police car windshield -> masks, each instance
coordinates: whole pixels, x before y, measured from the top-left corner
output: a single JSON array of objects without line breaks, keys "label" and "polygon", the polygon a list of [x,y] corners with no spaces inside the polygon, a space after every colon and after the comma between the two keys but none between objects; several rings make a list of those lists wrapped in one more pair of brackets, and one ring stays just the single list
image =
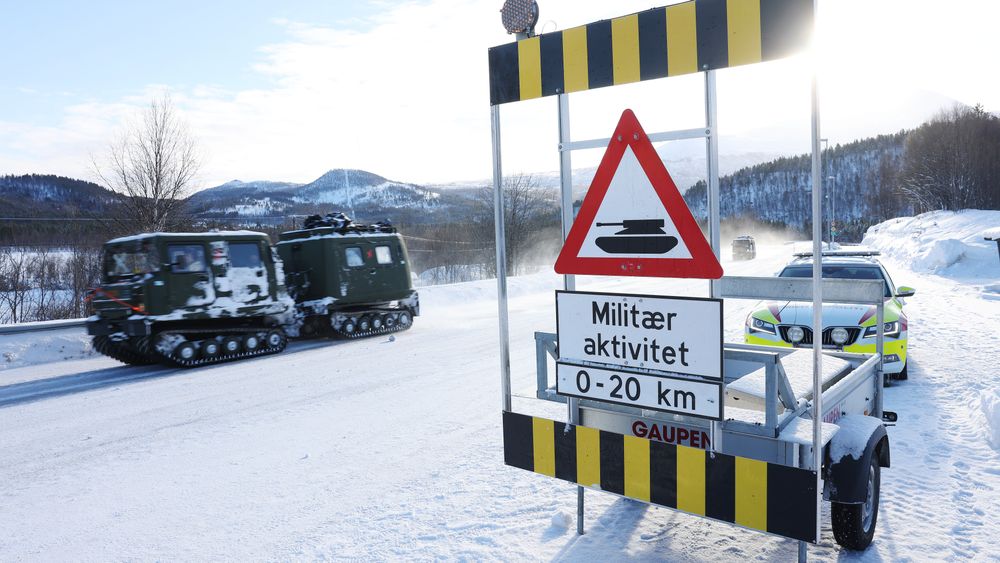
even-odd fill
[{"label": "police car windshield", "polygon": [[[823,265],[823,271],[822,278],[828,279],[882,280],[883,284],[885,297],[891,297],[891,293],[880,269],[875,266],[853,265],[845,265]],[[778,277],[812,278],[813,266],[809,265],[786,266]]]}]

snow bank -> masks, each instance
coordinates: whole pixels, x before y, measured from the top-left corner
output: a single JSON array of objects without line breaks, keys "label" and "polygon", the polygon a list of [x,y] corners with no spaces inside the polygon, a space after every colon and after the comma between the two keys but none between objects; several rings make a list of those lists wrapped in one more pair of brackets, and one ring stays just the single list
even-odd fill
[{"label": "snow bank", "polygon": [[984,238],[1000,236],[1000,211],[980,210],[963,210],[958,212],[948,211],[935,211],[911,217],[896,218],[873,226],[867,231],[862,244],[877,249],[885,256],[895,261],[910,266],[914,271],[934,273],[956,278],[1000,278],[1000,266],[996,244]]},{"label": "snow bank", "polygon": [[87,358],[97,356],[92,347],[90,338],[81,327],[50,331],[0,335],[0,372],[9,369],[57,361]]},{"label": "snow bank", "polygon": [[987,436],[990,444],[996,450],[1000,451],[1000,389],[993,389],[983,392],[980,397],[981,401],[981,409],[985,417],[986,421]]}]

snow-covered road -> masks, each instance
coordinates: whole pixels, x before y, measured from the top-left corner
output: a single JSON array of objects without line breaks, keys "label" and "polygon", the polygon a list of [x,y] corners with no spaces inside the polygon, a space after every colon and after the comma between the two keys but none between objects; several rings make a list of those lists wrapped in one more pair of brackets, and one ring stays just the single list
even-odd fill
[{"label": "snow-covered road", "polygon": [[[373,560],[481,559],[514,560],[790,560],[796,543],[603,494],[588,492],[588,534],[577,538],[569,515],[575,514],[575,487],[502,465],[495,290],[491,281],[421,289],[422,312],[412,330],[387,338],[342,342],[298,342],[282,355],[193,370],[125,368],[103,357],[0,370],[0,560],[318,560],[347,558]],[[827,514],[822,546],[809,548],[811,556],[884,561],[999,558],[1000,454],[991,448],[983,401],[1000,390],[996,348],[1000,301],[988,299],[976,288],[933,275],[917,274],[892,261],[886,263],[897,283],[918,288],[908,305],[912,361],[909,380],[886,390],[886,408],[900,413],[900,424],[890,429],[893,468],[884,471],[879,526],[872,548],[861,554],[843,552],[834,544]],[[553,274],[511,279],[512,362],[515,394],[531,395],[534,375],[534,330],[554,330]],[[584,279],[579,288],[705,296],[706,281]],[[790,245],[764,247],[757,261],[725,264],[727,275],[772,275],[789,259]],[[749,303],[726,302],[726,339],[738,340]]]}]

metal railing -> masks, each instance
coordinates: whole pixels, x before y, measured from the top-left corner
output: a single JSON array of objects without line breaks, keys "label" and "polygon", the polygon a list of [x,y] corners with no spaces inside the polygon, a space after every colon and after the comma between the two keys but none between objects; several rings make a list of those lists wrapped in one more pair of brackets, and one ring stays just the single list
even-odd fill
[{"label": "metal railing", "polygon": [[71,328],[84,327],[87,319],[64,319],[60,320],[26,323],[20,323],[5,325],[0,325],[0,335],[27,333]]}]

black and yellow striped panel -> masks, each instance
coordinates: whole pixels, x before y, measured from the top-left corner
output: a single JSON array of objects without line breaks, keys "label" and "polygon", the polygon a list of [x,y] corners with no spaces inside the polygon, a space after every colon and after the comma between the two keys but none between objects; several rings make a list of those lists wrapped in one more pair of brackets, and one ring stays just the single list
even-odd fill
[{"label": "black and yellow striped panel", "polygon": [[640,81],[773,60],[793,54],[806,46],[811,32],[814,0],[692,0],[685,2],[556,32],[544,34],[489,49],[491,101],[493,105]]},{"label": "black and yellow striped panel", "polygon": [[503,418],[504,453],[506,464],[584,486],[794,539],[815,542],[816,502],[816,473],[812,471],[661,442],[504,411]]}]

